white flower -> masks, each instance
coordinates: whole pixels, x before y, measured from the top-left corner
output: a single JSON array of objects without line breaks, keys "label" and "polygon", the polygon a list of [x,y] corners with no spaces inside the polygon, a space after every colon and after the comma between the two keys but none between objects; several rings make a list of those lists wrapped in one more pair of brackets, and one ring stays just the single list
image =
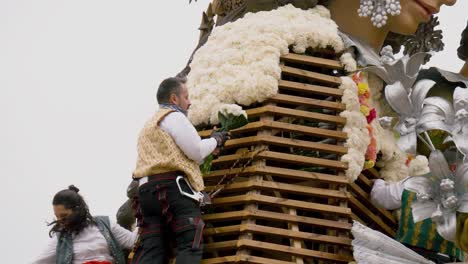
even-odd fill
[{"label": "white flower", "polygon": [[219,110],[222,114],[226,116],[230,114],[234,116],[238,116],[242,115],[246,118],[247,118],[247,114],[240,106],[233,104],[226,104],[222,106],[221,106]]},{"label": "white flower", "polygon": [[351,53],[347,52],[340,57],[340,60],[342,64],[343,64],[346,71],[349,72],[353,72],[357,70],[357,63],[355,59],[353,57]]},{"label": "white flower", "polygon": [[339,36],[337,26],[330,18],[330,12],[322,6],[318,6],[312,9],[304,10],[288,5],[271,11],[266,12],[248,13],[242,18],[214,29],[207,42],[196,53],[191,64],[191,71],[188,76],[188,85],[192,107],[188,118],[196,125],[204,123],[217,123],[217,115],[213,114],[225,104],[232,104],[249,105],[256,102],[261,102],[276,94],[278,90],[278,81],[281,77],[280,56],[288,53],[291,45],[295,52],[304,52],[308,47],[317,48],[333,47],[336,52],[341,52],[344,48],[343,42]]},{"label": "white flower", "polygon": [[347,162],[348,168],[345,174],[350,182],[353,182],[358,177],[362,170],[364,165],[367,148],[370,143],[369,133],[367,127],[367,121],[360,111],[360,106],[357,94],[357,87],[353,80],[349,77],[342,77],[342,83],[339,88],[344,90],[342,98],[342,102],[346,104],[346,110],[340,113],[340,116],[346,118],[346,123],[343,129],[343,132],[347,133],[348,137],[344,145],[348,148],[348,153],[342,156],[341,161],[343,162]]}]

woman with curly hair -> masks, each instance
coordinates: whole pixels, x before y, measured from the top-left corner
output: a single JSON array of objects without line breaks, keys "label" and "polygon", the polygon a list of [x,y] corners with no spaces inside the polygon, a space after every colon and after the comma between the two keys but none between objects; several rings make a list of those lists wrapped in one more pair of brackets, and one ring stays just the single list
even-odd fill
[{"label": "woman with curly hair", "polygon": [[49,235],[52,239],[43,252],[33,263],[38,264],[53,264],[57,263],[64,264],[124,264],[126,260],[121,248],[128,249],[133,247],[137,237],[137,231],[131,232],[116,224],[110,222],[108,216],[99,216],[93,217],[90,213],[87,204],[79,193],[79,189],[72,185],[66,189],[59,191],[54,197],[52,203],[56,220],[48,225],[52,225]]},{"label": "woman with curly hair", "polygon": [[464,30],[462,34],[462,38],[460,42],[460,46],[458,49],[458,54],[459,58],[465,61],[465,63],[461,71],[460,70],[460,74],[468,78],[468,24],[467,22],[467,26]]}]

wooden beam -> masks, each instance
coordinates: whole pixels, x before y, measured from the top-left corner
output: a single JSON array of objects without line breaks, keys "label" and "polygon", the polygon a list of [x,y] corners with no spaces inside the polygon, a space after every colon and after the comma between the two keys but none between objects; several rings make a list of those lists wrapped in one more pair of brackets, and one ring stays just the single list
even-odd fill
[{"label": "wooden beam", "polygon": [[[240,128],[229,131],[234,135],[249,132],[258,131],[264,129],[273,129],[288,132],[300,133],[301,134],[320,137],[325,138],[331,138],[339,140],[347,140],[347,135],[345,132],[333,130],[319,128],[302,125],[292,124],[283,122],[273,121],[255,121],[257,122],[252,122]],[[210,136],[211,130],[198,131],[200,136],[205,138]]]},{"label": "wooden beam", "polygon": [[218,257],[214,258],[206,259],[201,260],[200,264],[214,264],[233,263],[239,263],[239,258],[236,256],[226,256],[224,257]]},{"label": "wooden beam", "polygon": [[232,240],[228,241],[218,242],[208,243],[204,243],[203,247],[204,251],[209,252],[220,251],[225,250],[234,249],[238,247],[238,240]]},{"label": "wooden beam", "polygon": [[[383,231],[388,235],[392,237],[394,237],[396,233],[396,231],[394,230],[389,226],[385,223],[384,223],[380,217],[376,215],[354,197],[352,195],[349,200],[350,206],[354,207],[353,211],[356,215],[362,219],[362,215],[368,218],[374,223],[378,225],[381,229]],[[360,214],[356,213],[359,212]]]},{"label": "wooden beam", "polygon": [[291,222],[314,226],[328,228],[338,230],[350,231],[352,226],[350,223],[347,223],[331,220],[317,218],[302,216],[295,216],[287,214],[267,211],[256,209],[258,210],[245,210],[229,212],[218,213],[208,214],[203,215],[204,221],[209,222],[217,222],[232,221],[241,220],[245,218],[252,217],[259,219],[271,221]]},{"label": "wooden beam", "polygon": [[352,191],[358,198],[358,200],[363,201],[365,201],[367,207],[372,210],[372,211],[377,212],[382,216],[383,216],[386,221],[390,222],[391,225],[396,226],[398,224],[394,216],[388,211],[384,209],[374,205],[370,202],[370,195],[363,190],[357,185],[354,183],[350,183],[352,184],[348,185]]},{"label": "wooden beam", "polygon": [[[261,159],[279,161],[294,164],[309,166],[317,166],[331,168],[341,170],[346,170],[348,167],[347,163],[339,161],[310,157],[283,153],[271,151],[264,151],[257,154],[256,159]],[[253,156],[251,154],[247,155],[239,154],[228,155],[222,156],[212,161],[213,165],[225,163],[230,163],[242,158],[249,158]]]},{"label": "wooden beam", "polygon": [[367,188],[370,190],[372,189],[373,183],[373,182],[366,177],[366,176],[361,173],[362,174],[358,175],[358,180],[363,183],[366,187]]},{"label": "wooden beam", "polygon": [[333,88],[324,86],[307,84],[306,83],[296,82],[284,80],[279,80],[278,87],[280,90],[294,91],[313,94],[320,95],[331,96],[339,98],[342,97],[343,93],[344,90],[342,89]]},{"label": "wooden beam", "polygon": [[292,239],[298,239],[310,241],[327,243],[340,245],[345,246],[351,246],[351,239],[347,238],[342,238],[334,236],[324,235],[313,233],[297,231],[294,231],[287,229],[257,225],[248,224],[248,225],[240,225],[241,232],[248,231],[259,234],[286,237]]},{"label": "wooden beam", "polygon": [[287,108],[275,106],[264,106],[260,107],[246,110],[248,117],[257,117],[266,114],[272,114],[297,118],[301,119],[321,121],[322,122],[326,122],[335,123],[343,126],[346,122],[346,118],[340,117],[341,116],[330,115],[312,112]]},{"label": "wooden beam", "polygon": [[282,74],[287,75],[298,77],[302,77],[310,80],[320,82],[329,85],[333,85],[338,86],[342,83],[340,78],[338,77],[333,76],[314,72],[300,69],[287,66],[281,66]]},{"label": "wooden beam", "polygon": [[[292,179],[303,181],[308,181],[310,180],[323,182],[328,183],[333,183],[345,185],[349,182],[346,177],[336,175],[313,172],[298,170],[269,166],[250,166],[245,168],[245,170],[238,175],[243,176],[254,174],[268,174],[277,177]],[[229,173],[229,175],[233,175],[237,174],[241,170],[238,168],[230,170],[229,169],[213,171],[208,175],[204,176],[205,179],[216,179],[225,175]]]},{"label": "wooden beam", "polygon": [[346,246],[351,246],[351,238],[344,238],[307,232],[298,231],[294,231],[287,229],[272,227],[265,226],[253,224],[242,224],[240,225],[229,226],[221,227],[205,228],[203,234],[204,236],[231,235],[241,232],[249,232],[266,235],[286,237],[292,239],[300,239],[309,241],[320,242],[339,245]]},{"label": "wooden beam", "polygon": [[309,65],[323,67],[331,69],[338,69],[340,70],[344,68],[340,61],[328,59],[299,54],[289,53],[289,54],[281,56],[280,58],[282,61],[289,62],[299,63]]},{"label": "wooden beam", "polygon": [[256,203],[267,204],[273,206],[284,206],[297,209],[309,211],[315,211],[317,212],[334,214],[350,216],[351,212],[350,208],[345,208],[338,206],[328,205],[310,202],[295,200],[291,199],[279,198],[258,194],[253,193],[251,194],[239,195],[220,198],[214,198],[212,201],[212,205],[217,206],[221,206],[241,204],[256,202]]},{"label": "wooden beam", "polygon": [[212,227],[210,227],[204,228],[203,233],[204,236],[208,236],[227,235],[232,235],[237,234],[241,232],[241,225],[232,225],[232,226]]},{"label": "wooden beam", "polygon": [[248,255],[244,255],[240,254],[242,255],[228,256],[215,258],[205,259],[201,261],[201,264],[214,264],[235,263],[242,263],[263,264],[295,264],[295,262],[291,262],[267,258],[259,257]]},{"label": "wooden beam", "polygon": [[328,109],[335,110],[340,112],[345,110],[345,104],[337,102],[321,100],[317,99],[303,97],[301,96],[297,96],[281,94],[277,94],[267,99],[270,102],[280,103],[299,106],[303,106],[312,107],[320,109]]},{"label": "wooden beam", "polygon": [[237,148],[255,145],[260,144],[277,145],[275,146],[292,147],[302,149],[318,151],[337,154],[342,155],[346,154],[348,150],[347,147],[321,143],[317,143],[309,141],[286,138],[267,135],[256,135],[258,136],[245,137],[236,139],[228,140],[225,145],[225,148],[229,149],[232,148]]},{"label": "wooden beam", "polygon": [[[255,189],[271,191],[279,191],[283,193],[290,193],[309,196],[326,198],[343,199],[348,199],[349,193],[340,191],[306,186],[293,184],[280,183],[276,182],[262,181],[257,181],[247,180],[249,181],[238,182],[232,183],[222,191],[239,191],[244,190]],[[210,191],[215,186],[206,186],[206,191]]]},{"label": "wooden beam", "polygon": [[333,261],[347,263],[354,259],[350,256],[343,256],[336,254],[329,253],[313,250],[300,248],[296,248],[288,246],[280,245],[272,243],[258,241],[248,240],[238,240],[238,247],[247,247],[253,249],[270,252],[278,252],[297,256],[313,258],[327,260],[331,260]]}]

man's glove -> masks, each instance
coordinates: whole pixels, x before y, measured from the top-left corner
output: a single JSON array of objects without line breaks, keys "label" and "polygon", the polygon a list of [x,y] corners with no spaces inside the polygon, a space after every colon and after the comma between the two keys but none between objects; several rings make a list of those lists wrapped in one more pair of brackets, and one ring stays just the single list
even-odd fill
[{"label": "man's glove", "polygon": [[217,142],[217,147],[223,147],[225,143],[229,138],[229,132],[225,131],[217,131],[213,130],[210,136],[213,138],[215,138]]}]

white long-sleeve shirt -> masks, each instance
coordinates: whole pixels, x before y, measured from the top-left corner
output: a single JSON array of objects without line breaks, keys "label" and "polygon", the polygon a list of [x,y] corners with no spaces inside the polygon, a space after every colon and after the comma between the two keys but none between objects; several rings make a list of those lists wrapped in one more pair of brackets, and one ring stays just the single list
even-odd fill
[{"label": "white long-sleeve shirt", "polygon": [[407,179],[404,179],[398,182],[386,182],[378,178],[374,183],[371,192],[370,196],[371,198],[371,202],[375,205],[384,208],[388,210],[393,210],[401,208],[401,200],[404,189],[403,182]]},{"label": "white long-sleeve shirt", "polygon": [[174,140],[181,150],[185,153],[187,157],[195,161],[199,164],[202,164],[204,159],[213,152],[217,145],[217,141],[213,138],[205,139],[201,139],[197,132],[195,128],[188,119],[185,115],[179,112],[172,112],[165,117],[160,123],[161,129],[168,133]]},{"label": "white long-sleeve shirt", "polygon": [[[107,242],[96,225],[90,225],[82,230],[79,234],[73,237],[73,264],[81,264],[88,261],[114,261],[110,253]],[[131,249],[136,241],[138,233],[138,228],[133,233],[127,230],[115,223],[111,222],[111,231],[117,242],[123,249]],[[54,235],[49,242],[44,250],[37,259],[33,261],[33,264],[56,264],[56,248],[58,239],[56,234]]]}]

